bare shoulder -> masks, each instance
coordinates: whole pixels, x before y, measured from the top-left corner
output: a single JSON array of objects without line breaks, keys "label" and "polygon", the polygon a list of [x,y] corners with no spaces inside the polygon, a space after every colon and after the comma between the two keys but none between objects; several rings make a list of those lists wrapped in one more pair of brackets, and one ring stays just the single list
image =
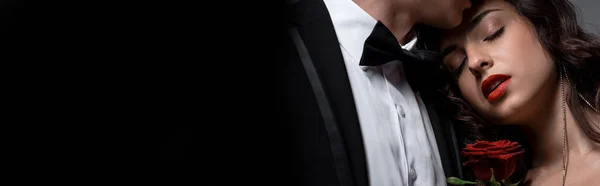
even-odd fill
[{"label": "bare shoulder", "polygon": [[538,182],[540,182],[540,180],[536,178],[539,178],[545,176],[544,173],[544,169],[542,168],[531,168],[533,169],[529,169],[526,174],[524,179],[523,180],[521,185],[527,186],[538,185],[542,185]]},{"label": "bare shoulder", "polygon": [[[588,160],[589,164],[590,162],[591,170],[597,173],[599,173],[600,171],[600,150],[595,150],[590,156]],[[596,174],[596,175],[600,175],[600,174]],[[600,149],[600,147],[597,148]]]},{"label": "bare shoulder", "polygon": [[[524,180],[523,185],[526,186],[546,186],[555,185],[562,182],[562,169],[554,167],[540,167],[538,168],[533,168],[529,170]],[[588,174],[590,171],[586,172],[584,167],[579,166],[574,166],[569,168],[567,175],[566,185],[590,185],[585,183],[590,183],[590,178],[594,178],[593,174]]]},{"label": "bare shoulder", "polygon": [[531,186],[532,182],[532,178],[537,177],[533,175],[536,174],[535,170],[531,169],[529,170],[528,170],[523,180],[522,180],[520,185],[525,186]]},{"label": "bare shoulder", "polygon": [[596,143],[595,142],[594,150],[590,153],[586,159],[586,161],[597,168],[597,166],[600,166],[600,144]]},{"label": "bare shoulder", "polygon": [[574,167],[573,170],[574,173],[572,182],[575,182],[576,184],[583,185],[588,185],[593,182],[597,181],[597,176],[600,175],[600,151],[596,150],[590,154],[585,159],[581,167]]},{"label": "bare shoulder", "polygon": [[[566,185],[591,185],[589,184],[597,182],[597,178],[600,173],[600,152],[599,147],[585,156],[579,159],[575,159],[571,162],[569,164],[566,182]],[[534,168],[528,170],[526,175],[523,181],[523,185],[530,186],[541,186],[554,185],[562,181],[562,169],[557,168],[540,167]]]}]

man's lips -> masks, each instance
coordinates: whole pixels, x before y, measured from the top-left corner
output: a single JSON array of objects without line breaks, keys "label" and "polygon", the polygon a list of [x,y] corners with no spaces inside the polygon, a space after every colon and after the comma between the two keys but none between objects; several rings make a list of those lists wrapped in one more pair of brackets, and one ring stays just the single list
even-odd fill
[{"label": "man's lips", "polygon": [[511,78],[510,76],[502,74],[494,74],[485,79],[482,83],[482,85],[481,87],[483,95],[487,98],[489,97],[490,93],[496,89],[501,83]]}]

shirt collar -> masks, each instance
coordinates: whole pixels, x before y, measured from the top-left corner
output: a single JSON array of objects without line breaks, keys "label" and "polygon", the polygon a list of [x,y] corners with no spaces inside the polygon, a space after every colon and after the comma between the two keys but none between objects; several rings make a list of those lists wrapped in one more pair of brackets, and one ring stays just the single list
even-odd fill
[{"label": "shirt collar", "polygon": [[[324,0],[332,20],[333,25],[339,41],[342,48],[346,50],[358,65],[363,51],[364,43],[369,35],[370,35],[377,22],[377,21],[351,0]],[[411,41],[401,47],[408,50],[413,49],[417,41],[417,37],[413,37]]]}]

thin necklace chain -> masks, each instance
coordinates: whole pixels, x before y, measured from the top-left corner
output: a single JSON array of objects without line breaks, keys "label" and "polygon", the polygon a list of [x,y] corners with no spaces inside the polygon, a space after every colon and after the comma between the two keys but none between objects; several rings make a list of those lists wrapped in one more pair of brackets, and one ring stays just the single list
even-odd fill
[{"label": "thin necklace chain", "polygon": [[[599,131],[600,129],[600,128],[596,122],[592,121],[591,117],[592,118],[593,117],[589,116],[589,114],[588,113],[584,111],[584,114],[589,118],[590,118],[590,123],[592,123]],[[581,94],[579,94],[580,98],[586,102],[590,108],[592,108],[597,114],[598,112],[598,110],[591,105]]]},{"label": "thin necklace chain", "polygon": [[[563,77],[563,73],[566,77],[567,81],[569,81],[569,79],[565,69],[563,66],[562,70],[564,71],[560,75],[561,96],[562,102],[563,119],[562,134],[563,139],[562,150],[563,175],[562,178],[562,186],[565,186],[567,169],[567,146],[566,135],[567,137],[566,130],[566,104],[564,90]],[[591,108],[597,113],[599,112],[596,108],[592,106],[590,102],[586,99],[584,98],[582,94],[578,93],[581,99]],[[596,123],[592,122],[596,127],[598,129],[600,129]],[[584,113],[587,115],[586,111]]]},{"label": "thin necklace chain", "polygon": [[562,182],[562,186],[564,186],[566,181],[567,163],[566,158],[566,148],[567,144],[566,139],[566,108],[564,90],[563,79],[562,74],[561,72],[560,79],[561,92],[562,106],[563,116],[562,135],[563,140],[562,149],[562,157],[563,169]]},{"label": "thin necklace chain", "polygon": [[[599,111],[593,106],[592,105],[581,93],[578,93],[579,97],[594,111],[597,113],[599,113]],[[586,111],[582,112],[589,118],[590,118],[590,123],[592,123],[596,128],[600,130],[600,127],[595,122],[591,121],[591,118]],[[567,72],[566,74],[566,69],[563,68],[563,71],[566,77],[567,81],[569,81],[569,78]],[[561,77],[561,87],[562,85],[562,75]]]},{"label": "thin necklace chain", "polygon": [[588,102],[588,100],[584,98],[582,94],[579,93],[580,98],[585,101],[587,105],[597,113],[599,112],[596,108],[592,106],[590,102]]}]

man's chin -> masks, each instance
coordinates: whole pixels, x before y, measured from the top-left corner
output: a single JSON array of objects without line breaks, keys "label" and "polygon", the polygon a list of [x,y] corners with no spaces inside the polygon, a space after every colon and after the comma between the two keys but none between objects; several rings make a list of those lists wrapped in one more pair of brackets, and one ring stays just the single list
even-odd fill
[{"label": "man's chin", "polygon": [[456,28],[457,27],[461,24],[462,20],[462,15],[458,15],[460,16],[450,16],[448,20],[446,20],[445,24],[440,24],[440,26],[437,26],[441,29],[447,29],[447,30]]}]

